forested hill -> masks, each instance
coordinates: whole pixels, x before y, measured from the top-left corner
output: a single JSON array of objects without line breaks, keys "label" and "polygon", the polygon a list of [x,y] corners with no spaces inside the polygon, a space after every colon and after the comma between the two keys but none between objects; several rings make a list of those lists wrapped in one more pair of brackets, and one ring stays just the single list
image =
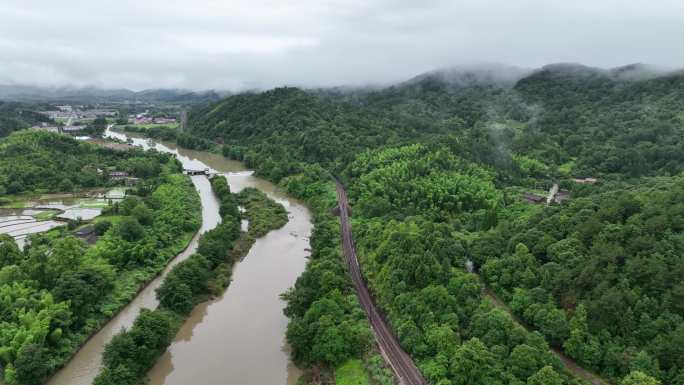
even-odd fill
[{"label": "forested hill", "polygon": [[259,153],[268,153],[276,160],[294,160],[320,162],[327,164],[368,147],[375,147],[395,141],[391,132],[398,129],[379,124],[377,117],[365,110],[354,106],[337,98],[324,97],[320,95],[295,88],[280,88],[257,94],[242,94],[227,98],[218,103],[193,111],[190,116],[192,132],[213,140],[222,140],[227,144],[249,146]]},{"label": "forested hill", "polygon": [[682,137],[684,126],[684,72],[677,72],[659,76],[645,73],[640,78],[638,69],[630,70],[625,68],[611,71],[605,71],[577,66],[558,65],[547,67],[519,81],[513,90],[528,103],[535,103],[541,107],[531,128],[538,128],[538,132],[533,135],[535,145],[526,145],[523,150],[539,150],[540,142],[548,149],[544,152],[561,162],[572,157],[577,157],[577,169],[583,174],[602,173],[616,173],[637,176],[649,174],[675,174],[682,170],[684,155]]},{"label": "forested hill", "polygon": [[[235,95],[191,113],[187,137],[205,146],[223,142],[223,154],[246,162],[260,174],[282,184],[291,193],[312,203],[318,213],[317,232],[326,235],[326,252],[338,243],[320,217],[335,206],[330,173],[338,175],[347,186],[354,213],[352,226],[365,280],[404,349],[411,355],[430,385],[577,384],[578,366],[597,372],[609,384],[684,385],[684,320],[682,194],[684,163],[684,72],[661,73],[639,64],[606,70],[571,64],[555,64],[533,71],[483,72],[435,71],[387,88],[306,90],[282,88],[260,93]],[[357,333],[341,333],[327,319],[344,320],[345,302],[328,278],[340,273],[339,258],[321,258],[321,240],[314,235],[312,263],[287,297],[292,321],[287,335],[295,358],[305,364],[334,367],[359,354]],[[523,203],[522,192],[543,194],[553,181],[570,190],[569,201],[548,206]],[[549,350],[549,344],[576,361],[565,366]],[[500,308],[504,302],[533,332],[528,332]],[[597,177],[598,183],[581,184],[572,178]],[[314,331],[329,326],[336,337]]]},{"label": "forested hill", "polygon": [[8,135],[14,131],[32,126],[40,122],[48,121],[49,119],[45,116],[36,112],[32,109],[20,103],[4,102],[0,101],[0,138]]},{"label": "forested hill", "polygon": [[63,135],[48,132],[23,130],[0,140],[0,195],[24,193],[69,192],[83,188],[106,187],[110,182],[106,173],[97,170],[116,170],[125,171],[133,176],[141,178],[149,178],[160,174],[163,165],[169,161],[169,156],[153,152],[145,152],[136,148],[126,151],[118,151],[97,146]]},{"label": "forested hill", "polygon": [[235,95],[191,113],[190,126],[192,131],[211,140],[220,138],[239,152],[239,147],[245,145],[260,153],[260,149],[270,152],[270,159],[316,161],[328,164],[337,162],[348,163],[353,153],[390,144],[420,141],[442,141],[451,136],[456,150],[473,160],[496,166],[500,170],[516,174],[522,166],[515,155],[523,155],[534,163],[541,162],[541,172],[551,175],[601,176],[612,175],[636,177],[650,175],[672,175],[684,170],[684,72],[658,74],[636,65],[609,70],[603,70],[572,64],[545,66],[520,78],[488,76],[442,72],[429,73],[398,85],[376,90],[305,90],[284,88],[258,93]]},{"label": "forested hill", "polygon": [[503,226],[481,235],[471,249],[471,256],[481,268],[483,277],[510,305],[512,309],[586,367],[597,369],[614,379],[625,375],[628,365],[657,378],[670,378],[673,384],[682,384],[684,371],[684,287],[684,176],[649,178],[634,186],[571,200],[568,204],[548,209],[517,225]]}]

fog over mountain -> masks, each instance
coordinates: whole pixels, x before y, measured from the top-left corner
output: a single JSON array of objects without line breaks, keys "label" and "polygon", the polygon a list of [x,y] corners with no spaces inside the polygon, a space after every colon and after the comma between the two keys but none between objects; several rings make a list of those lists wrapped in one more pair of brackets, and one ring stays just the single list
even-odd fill
[{"label": "fog over mountain", "polygon": [[518,80],[531,73],[534,70],[507,65],[491,63],[484,63],[479,65],[459,66],[451,67],[430,71],[415,77],[406,82],[407,84],[423,82],[427,79],[432,79],[449,84],[453,86],[464,87],[475,85],[490,85],[513,86]]},{"label": "fog over mountain", "polygon": [[[318,87],[313,86],[309,89],[327,93],[348,93],[356,91],[372,91],[394,86],[410,86],[420,89],[433,84],[445,85],[450,88],[466,88],[476,86],[492,86],[504,88],[513,88],[520,79],[537,74],[546,74],[550,76],[571,78],[582,77],[602,77],[624,82],[631,82],[684,73],[684,69],[670,69],[639,63],[635,63],[607,69],[586,66],[578,63],[554,63],[533,69],[495,63],[482,63],[484,64],[447,67],[422,73],[403,81],[382,83],[371,83],[361,86],[353,84],[333,87],[322,86]],[[90,86],[44,86],[0,84],[0,100],[28,101],[47,100],[69,102],[88,101],[119,102],[163,102],[195,103],[212,102],[235,93],[229,90],[195,90],[172,88],[157,88],[135,91],[124,88],[109,88]],[[265,86],[239,92],[248,92],[262,90],[272,87]]]},{"label": "fog over mountain", "polygon": [[198,1],[185,0],[167,1],[92,1],[4,0],[0,9],[0,84],[11,84],[92,86],[138,90],[153,88],[214,89],[239,90],[287,85],[318,87],[393,83],[434,69],[499,62],[526,68],[534,68],[557,62],[580,62],[590,66],[608,68],[639,62],[665,67],[681,67],[684,63],[684,51],[679,48],[684,31],[684,3],[675,0],[593,1],[588,0],[568,1],[527,0],[513,2],[502,0],[474,1],[388,1],[335,0],[329,1],[299,0],[286,3],[272,0]]},{"label": "fog over mountain", "polygon": [[226,96],[230,93],[225,91],[217,92],[212,90],[206,91],[193,91],[185,89],[148,89],[136,92],[128,89],[115,89],[101,88],[92,86],[80,87],[65,86],[61,87],[51,86],[7,85],[0,85],[0,100],[25,101],[43,101],[48,100],[66,102],[92,102],[96,101],[111,102],[146,102],[163,101],[167,102],[192,103],[210,102],[218,100],[222,97]]}]

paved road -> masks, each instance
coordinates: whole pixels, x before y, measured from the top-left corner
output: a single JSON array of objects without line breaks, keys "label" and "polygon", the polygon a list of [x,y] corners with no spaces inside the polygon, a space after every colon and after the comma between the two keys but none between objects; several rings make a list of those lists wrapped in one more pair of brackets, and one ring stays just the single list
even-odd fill
[{"label": "paved road", "polygon": [[351,225],[349,219],[349,206],[346,192],[343,185],[338,181],[336,181],[341,228],[343,254],[361,305],[367,314],[377,342],[386,361],[393,370],[402,385],[425,385],[426,381],[411,358],[401,347],[398,341],[377,309],[370,295],[365,282],[362,276],[352,236]]}]

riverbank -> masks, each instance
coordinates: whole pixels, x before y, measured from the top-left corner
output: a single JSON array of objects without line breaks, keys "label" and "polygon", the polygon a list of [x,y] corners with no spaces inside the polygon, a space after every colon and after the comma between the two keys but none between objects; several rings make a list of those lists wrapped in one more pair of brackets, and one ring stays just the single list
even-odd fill
[{"label": "riverbank", "polygon": [[240,234],[240,221],[236,197],[230,193],[225,177],[218,176],[211,179],[212,190],[219,200],[219,211],[222,215],[222,221],[214,228],[203,234],[199,239],[197,252],[173,268],[156,291],[156,296],[160,303],[156,310],[143,309],[134,322],[133,327],[116,335],[106,347],[103,357],[104,367],[93,384],[132,384],[140,382],[146,373],[165,350],[193,307],[214,290],[212,282],[216,276],[218,268],[226,265],[231,266],[236,261],[225,251],[231,249]]},{"label": "riverbank", "polygon": [[[119,269],[111,291],[100,302],[97,312],[88,318],[84,328],[79,335],[71,337],[70,353],[63,355],[65,361],[55,363],[56,368],[68,367],[84,348],[130,305],[132,301],[153,282],[155,278],[161,274],[168,262],[188,247],[191,240],[199,227],[200,219],[200,208],[199,199],[191,183],[179,174],[177,178],[169,179],[169,183],[176,183],[172,186],[161,185],[156,194],[159,203],[167,211],[160,211],[157,224],[146,230],[150,235],[162,227],[178,235],[172,237],[168,234],[168,240],[157,244],[161,247],[154,252],[155,258],[147,262],[143,268]],[[109,254],[117,250],[121,253],[132,254],[131,250],[121,247],[115,238],[109,235],[105,235],[94,245],[87,252],[89,256],[98,255],[108,260],[112,260]],[[168,222],[164,218],[173,211],[176,218]],[[62,370],[58,370],[48,383],[53,383],[54,379],[60,377]],[[180,227],[176,228],[172,223],[176,223]],[[185,214],[179,216],[179,210]]]},{"label": "riverbank", "polygon": [[[116,309],[109,319],[103,320],[105,324],[102,324],[91,332],[74,351],[74,354],[62,365],[66,366],[76,359],[76,354],[81,351],[96,336],[103,331],[102,327],[108,323],[112,322],[113,318],[120,316],[124,312],[127,307],[131,305],[130,301]],[[191,233],[178,240],[178,245],[184,245],[184,247],[179,250],[171,252],[175,255],[184,254],[192,245],[192,241],[195,236],[200,235],[197,233]],[[153,276],[149,277],[146,281],[139,285],[137,290],[129,296],[132,299],[140,295],[145,290],[149,288],[153,281],[161,275],[163,271],[160,271]],[[56,376],[49,379],[47,383],[48,385],[52,384],[61,372],[57,371],[55,374]],[[123,277],[123,279],[119,282],[125,282],[130,278]],[[0,385],[4,385],[1,382]]]},{"label": "riverbank", "polygon": [[[21,131],[1,140],[1,167],[5,178],[1,189],[15,198],[9,202],[15,207],[24,207],[18,221],[8,220],[2,226],[3,255],[0,264],[0,294],[4,304],[0,321],[2,328],[0,335],[0,364],[4,380],[10,385],[40,383],[74,357],[110,319],[116,315],[185,245],[199,225],[199,201],[189,179],[183,176],[171,156],[137,150],[125,153],[115,153],[56,133]],[[122,182],[110,178],[110,170],[125,170],[136,182],[136,187],[127,198],[120,190],[110,194],[90,187],[118,185]],[[76,231],[81,218],[91,220],[105,210],[109,221],[101,221],[80,233]],[[57,211],[69,224],[47,232],[54,225],[67,223],[51,221],[35,222],[57,216]],[[90,197],[74,198],[73,194],[39,194],[48,191],[78,191]],[[30,235],[29,246],[23,250],[16,246],[16,238],[24,239]],[[82,242],[76,237],[90,231],[89,243]]]},{"label": "riverbank", "polygon": [[[156,293],[161,305],[155,310],[142,312],[130,330],[120,333],[107,345],[103,359],[105,366],[94,382],[96,384],[125,384],[138,382],[171,342],[171,336],[176,334],[194,306],[207,296],[221,294],[227,287],[234,264],[247,254],[248,248],[238,247],[237,239],[254,239],[284,225],[288,221],[285,209],[255,189],[247,189],[242,192],[239,200],[236,195],[230,193],[225,177],[218,176],[211,179],[212,190],[219,199],[222,222],[215,228],[203,234],[199,241],[198,253],[191,256],[185,261],[175,266]],[[240,219],[238,208],[238,200],[246,201],[244,216],[254,219],[248,231],[239,233]],[[151,321],[158,325],[152,332],[148,325]],[[232,246],[232,252],[225,253]]]},{"label": "riverbank", "polygon": [[[163,251],[165,257],[157,261],[155,266],[144,272],[119,275],[116,284],[116,303],[121,304],[104,309],[108,312],[108,317],[79,344],[79,349],[71,357],[67,363],[48,380],[47,385],[90,385],[101,365],[101,357],[105,344],[118,332],[123,328],[128,328],[137,316],[140,309],[153,303],[154,299],[153,292],[158,287],[162,276],[167,274],[170,268],[195,250],[198,237],[204,228],[205,203],[198,193],[197,185],[202,185],[201,181],[192,178],[186,181],[188,190],[181,194],[184,198],[194,197],[197,206],[194,211],[196,225],[186,233],[180,236],[168,238],[175,245],[171,248]],[[170,218],[179,218],[178,207],[167,214]],[[117,249],[110,244],[100,247],[106,251],[111,252]],[[184,180],[186,177],[178,176]]]},{"label": "riverbank", "polygon": [[[289,302],[284,314],[292,319],[284,318],[282,331],[289,320],[291,329],[295,330],[295,323],[305,327],[304,312],[313,302],[333,300],[343,309],[343,317],[335,317],[335,322],[354,326],[353,332],[345,334],[345,340],[355,347],[350,348],[357,353],[337,357],[342,361],[322,369],[333,369],[347,358],[363,357],[368,374],[375,379],[385,383],[389,380],[385,368],[374,359],[380,356],[367,354],[372,344],[372,334],[357,300],[350,281],[342,264],[338,219],[330,213],[337,203],[334,185],[325,170],[312,166],[301,173],[282,180],[281,185],[291,195],[304,200],[313,213],[315,231],[311,242],[307,244],[306,251],[312,255],[305,271],[294,276],[297,280],[293,288],[292,283],[282,288],[283,298]],[[243,339],[240,333],[231,339],[223,339],[224,325],[212,325],[214,335],[198,336],[198,331],[193,329],[194,325],[187,325],[178,335],[184,334],[193,341],[179,341],[171,350],[171,354],[165,354],[151,373],[152,385],[169,384],[182,384],[194,381],[197,376],[212,375],[205,372],[194,371],[195,377],[178,374],[177,367],[196,360],[195,355],[206,355],[207,351],[227,356],[220,346],[204,351],[198,345],[205,344],[214,347],[215,334],[228,343]],[[287,340],[293,344],[292,358],[305,368],[311,364],[305,356],[311,351],[323,345],[326,341],[306,339],[297,341],[292,331],[288,331]],[[239,308],[231,301],[229,306],[223,298],[217,303],[211,303],[192,312],[198,326],[212,323],[211,314],[208,322],[205,318],[209,309],[218,308],[221,313],[234,306],[236,312],[244,313],[244,308],[250,308],[254,302],[243,302]],[[217,154],[176,148],[176,151],[202,159],[202,163],[194,162],[194,168],[202,169],[206,166],[216,170],[223,163],[236,164],[236,162]],[[246,265],[256,263],[251,256],[236,268],[240,272]],[[251,274],[256,277],[262,275],[262,271],[271,268],[263,265]],[[228,293],[240,291],[241,287],[233,283]],[[239,362],[244,360],[244,355],[228,356]],[[231,188],[242,178],[230,177]],[[251,378],[241,374],[235,377],[248,382]],[[254,317],[250,318],[249,311],[245,318],[247,323],[254,323]],[[255,363],[263,362],[257,353],[254,358]],[[243,296],[253,299],[254,294],[250,291]],[[240,331],[245,327],[245,323],[234,326]],[[342,297],[330,295],[336,290],[341,293]],[[283,250],[275,249],[276,255],[283,254]],[[260,248],[257,242],[251,253]],[[216,368],[220,371],[221,363],[217,361]],[[263,367],[259,366],[254,371],[264,371]],[[326,285],[319,281],[326,276]],[[260,383],[279,383],[273,380]],[[123,141],[125,136],[118,134]],[[201,343],[192,344],[201,339]],[[248,177],[254,181],[258,178]]]},{"label": "riverbank", "polygon": [[[283,227],[288,221],[288,214],[284,207],[280,204],[269,198],[266,194],[255,188],[248,187],[244,189],[239,193],[235,195],[237,202],[242,209],[240,216],[248,228],[242,230],[240,236],[236,241],[230,253],[230,261],[240,261],[245,258],[258,238],[266,236],[269,232]],[[220,295],[228,286],[232,277],[233,263],[224,263],[216,269],[216,274],[211,282],[212,290],[215,296]]]},{"label": "riverbank", "polygon": [[179,331],[171,346],[148,374],[151,384],[215,384],[229,378],[236,383],[252,385],[295,383],[301,372],[289,360],[289,348],[283,339],[288,321],[282,310],[285,304],[279,296],[290,287],[304,270],[310,247],[309,238],[312,228],[310,213],[306,206],[274,184],[254,176],[242,163],[228,159],[219,154],[185,149],[168,142],[156,143],[137,136],[111,132],[125,142],[130,137],[132,144],[174,154],[184,167],[190,169],[210,168],[211,172],[227,176],[232,192],[239,192],[248,187],[254,187],[285,207],[289,220],[283,227],[257,239],[245,258],[232,269],[230,288],[222,295],[197,305]]}]

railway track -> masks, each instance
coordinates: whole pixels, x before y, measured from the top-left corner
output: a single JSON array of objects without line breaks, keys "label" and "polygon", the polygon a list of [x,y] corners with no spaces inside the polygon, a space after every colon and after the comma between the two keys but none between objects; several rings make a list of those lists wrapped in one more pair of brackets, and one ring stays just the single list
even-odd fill
[{"label": "railway track", "polygon": [[383,317],[378,311],[373,301],[362,275],[353,240],[350,221],[349,206],[346,192],[339,180],[335,180],[338,198],[343,254],[350,274],[362,307],[367,314],[369,321],[382,354],[398,379],[401,385],[425,385],[426,381],[411,358],[402,348]]},{"label": "railway track", "polygon": [[[399,380],[401,385],[425,385],[426,381],[409,355],[403,351],[396,338],[382,316],[377,310],[362,275],[352,235],[350,220],[350,209],[346,192],[339,180],[335,179],[337,191],[341,229],[343,254],[360,302],[368,317],[383,356]],[[551,350],[561,361],[570,373],[594,385],[611,385],[595,373],[585,369],[558,349],[553,347]],[[517,322],[532,331],[527,325],[519,320],[503,302],[492,291],[488,290],[484,294],[491,299],[495,306],[505,311]]]}]

